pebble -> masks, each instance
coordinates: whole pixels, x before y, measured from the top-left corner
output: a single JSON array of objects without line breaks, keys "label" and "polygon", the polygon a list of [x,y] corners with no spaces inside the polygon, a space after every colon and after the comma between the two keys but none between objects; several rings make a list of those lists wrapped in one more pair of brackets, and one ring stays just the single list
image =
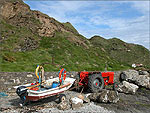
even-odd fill
[{"label": "pebble", "polygon": [[27,77],[34,77],[32,76],[34,75],[31,74],[27,75]]}]

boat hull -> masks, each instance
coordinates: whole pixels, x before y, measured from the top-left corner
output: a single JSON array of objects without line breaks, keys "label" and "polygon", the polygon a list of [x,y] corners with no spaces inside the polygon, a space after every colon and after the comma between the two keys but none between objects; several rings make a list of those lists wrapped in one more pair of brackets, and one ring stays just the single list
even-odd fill
[{"label": "boat hull", "polygon": [[59,95],[59,94],[64,92],[65,91],[62,91],[55,93],[41,96],[26,96],[26,99],[30,101],[37,101],[41,99],[47,98],[52,96]]},{"label": "boat hull", "polygon": [[[71,87],[75,80],[76,79],[70,78],[66,78],[65,83],[62,85],[61,85],[58,87],[45,90],[41,90],[37,91],[28,89],[27,91],[27,95],[25,96],[26,98],[26,100],[31,101],[37,101],[41,99],[56,95],[60,95],[58,94],[62,93],[67,90]],[[54,81],[58,79],[59,78],[56,78],[52,79],[47,80],[49,81]],[[30,85],[31,84],[27,84],[25,85],[20,85],[22,86],[26,86],[26,87]],[[15,86],[17,87],[13,87],[17,89],[17,88],[21,86]]]}]

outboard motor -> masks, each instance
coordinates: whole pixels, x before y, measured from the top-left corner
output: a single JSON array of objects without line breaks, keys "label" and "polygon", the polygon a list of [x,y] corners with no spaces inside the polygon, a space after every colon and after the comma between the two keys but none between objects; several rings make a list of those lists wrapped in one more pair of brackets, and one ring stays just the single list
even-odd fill
[{"label": "outboard motor", "polygon": [[24,105],[25,105],[26,101],[26,97],[28,94],[27,90],[28,90],[25,86],[21,86],[17,88],[16,92],[20,98],[22,102],[21,106]]}]

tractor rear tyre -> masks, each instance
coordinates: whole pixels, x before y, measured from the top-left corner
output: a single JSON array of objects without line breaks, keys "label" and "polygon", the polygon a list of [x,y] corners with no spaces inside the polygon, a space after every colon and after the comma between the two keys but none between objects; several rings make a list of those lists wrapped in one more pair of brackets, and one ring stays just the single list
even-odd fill
[{"label": "tractor rear tyre", "polygon": [[102,73],[98,74],[94,74],[89,76],[88,85],[89,91],[91,92],[95,92],[93,93],[97,92],[100,92],[104,87],[104,80],[101,74]]}]

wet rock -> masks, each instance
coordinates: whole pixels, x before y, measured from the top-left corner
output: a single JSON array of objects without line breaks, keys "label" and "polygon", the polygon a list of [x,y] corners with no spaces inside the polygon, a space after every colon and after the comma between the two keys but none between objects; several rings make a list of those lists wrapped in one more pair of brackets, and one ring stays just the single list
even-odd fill
[{"label": "wet rock", "polygon": [[74,97],[70,99],[72,109],[76,109],[82,107],[83,105],[83,100],[77,97]]},{"label": "wet rock", "polygon": [[123,81],[121,85],[120,83],[118,90],[117,88],[117,91],[125,93],[128,93],[135,94],[137,90],[139,87],[136,85],[132,83],[126,82],[128,81]]},{"label": "wet rock", "polygon": [[129,71],[124,71],[125,75],[126,73],[127,80],[136,84],[137,85],[145,87],[150,89],[150,79],[149,75],[139,75],[139,72],[135,70],[127,70]]},{"label": "wet rock", "polygon": [[65,101],[62,101],[62,102],[58,104],[57,108],[60,110],[66,110],[70,109],[70,107],[69,102]]},{"label": "wet rock", "polygon": [[117,103],[119,100],[118,93],[114,91],[106,90],[102,90],[101,92],[97,93],[92,93],[89,97],[90,100],[101,103],[101,102],[104,103]]}]

